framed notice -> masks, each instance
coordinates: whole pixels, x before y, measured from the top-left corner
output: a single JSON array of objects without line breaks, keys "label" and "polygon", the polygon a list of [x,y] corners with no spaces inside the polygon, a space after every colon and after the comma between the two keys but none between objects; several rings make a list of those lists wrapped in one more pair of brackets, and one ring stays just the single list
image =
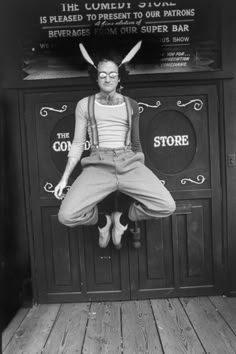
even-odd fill
[{"label": "framed notice", "polygon": [[92,56],[102,50],[113,50],[124,56],[138,40],[142,39],[142,48],[128,66],[130,74],[146,74],[183,72],[212,71],[221,70],[221,52],[219,14],[217,3],[211,0],[140,1],[129,0],[113,1],[97,1],[85,0],[65,1],[49,0],[45,2],[29,2],[27,22],[24,26],[24,32],[22,38],[23,55],[22,62],[22,75],[24,80],[29,80],[87,76],[87,65],[81,55],[78,44],[82,42]]}]

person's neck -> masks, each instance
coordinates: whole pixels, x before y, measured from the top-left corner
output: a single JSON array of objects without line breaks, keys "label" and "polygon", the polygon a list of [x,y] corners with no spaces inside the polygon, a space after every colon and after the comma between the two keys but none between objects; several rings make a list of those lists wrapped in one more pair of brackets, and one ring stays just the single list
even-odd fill
[{"label": "person's neck", "polygon": [[110,93],[105,93],[107,92],[100,91],[97,95],[97,100],[103,104],[110,105],[114,105],[121,104],[123,101],[123,97],[120,95],[115,91],[114,91]]},{"label": "person's neck", "polygon": [[116,91],[111,92],[109,93],[101,91],[100,91],[98,95],[99,95],[99,97],[105,100],[110,101],[114,100],[116,96]]}]

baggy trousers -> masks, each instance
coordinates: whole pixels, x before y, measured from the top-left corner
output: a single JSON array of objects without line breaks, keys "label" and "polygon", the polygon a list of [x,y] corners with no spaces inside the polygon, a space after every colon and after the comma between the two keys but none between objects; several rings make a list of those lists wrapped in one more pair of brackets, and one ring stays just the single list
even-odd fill
[{"label": "baggy trousers", "polygon": [[86,157],[81,160],[83,171],[73,183],[61,205],[58,216],[60,222],[65,225],[71,227],[79,225],[95,225],[98,221],[98,211],[97,204],[114,191],[119,191],[131,197],[135,200],[129,207],[128,215],[130,220],[135,221],[153,218],[167,217],[175,211],[175,202],[169,192],[151,170],[144,165],[144,156],[142,152],[134,153],[130,148],[113,149],[99,148],[92,151],[89,157]]}]

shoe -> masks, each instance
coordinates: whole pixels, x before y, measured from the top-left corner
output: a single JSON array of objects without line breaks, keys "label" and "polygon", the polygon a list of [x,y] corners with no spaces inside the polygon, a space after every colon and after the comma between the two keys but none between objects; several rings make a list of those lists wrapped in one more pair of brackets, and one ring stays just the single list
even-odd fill
[{"label": "shoe", "polygon": [[112,222],[113,224],[112,235],[112,239],[113,243],[118,249],[121,248],[121,240],[123,233],[127,230],[128,226],[128,224],[126,225],[125,226],[120,223],[120,217],[122,213],[120,212],[113,212],[111,215]]},{"label": "shoe", "polygon": [[101,248],[105,248],[108,244],[110,240],[111,235],[110,234],[110,228],[112,223],[111,218],[109,215],[105,215],[107,219],[107,222],[105,226],[101,228],[99,227],[98,226],[99,234],[99,245]]}]

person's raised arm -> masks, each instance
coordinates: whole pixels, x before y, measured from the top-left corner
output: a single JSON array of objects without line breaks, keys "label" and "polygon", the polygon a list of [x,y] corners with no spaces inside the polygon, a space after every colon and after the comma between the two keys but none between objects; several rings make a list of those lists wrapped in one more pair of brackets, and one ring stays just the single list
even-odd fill
[{"label": "person's raised arm", "polygon": [[60,181],[55,188],[54,194],[57,199],[63,199],[63,189],[67,186],[69,178],[72,172],[77,164],[80,160],[84,149],[84,145],[86,140],[87,130],[87,118],[85,114],[84,106],[82,101],[79,101],[76,107],[75,114],[75,128],[73,141],[70,150],[68,154],[68,160],[64,172]]}]

